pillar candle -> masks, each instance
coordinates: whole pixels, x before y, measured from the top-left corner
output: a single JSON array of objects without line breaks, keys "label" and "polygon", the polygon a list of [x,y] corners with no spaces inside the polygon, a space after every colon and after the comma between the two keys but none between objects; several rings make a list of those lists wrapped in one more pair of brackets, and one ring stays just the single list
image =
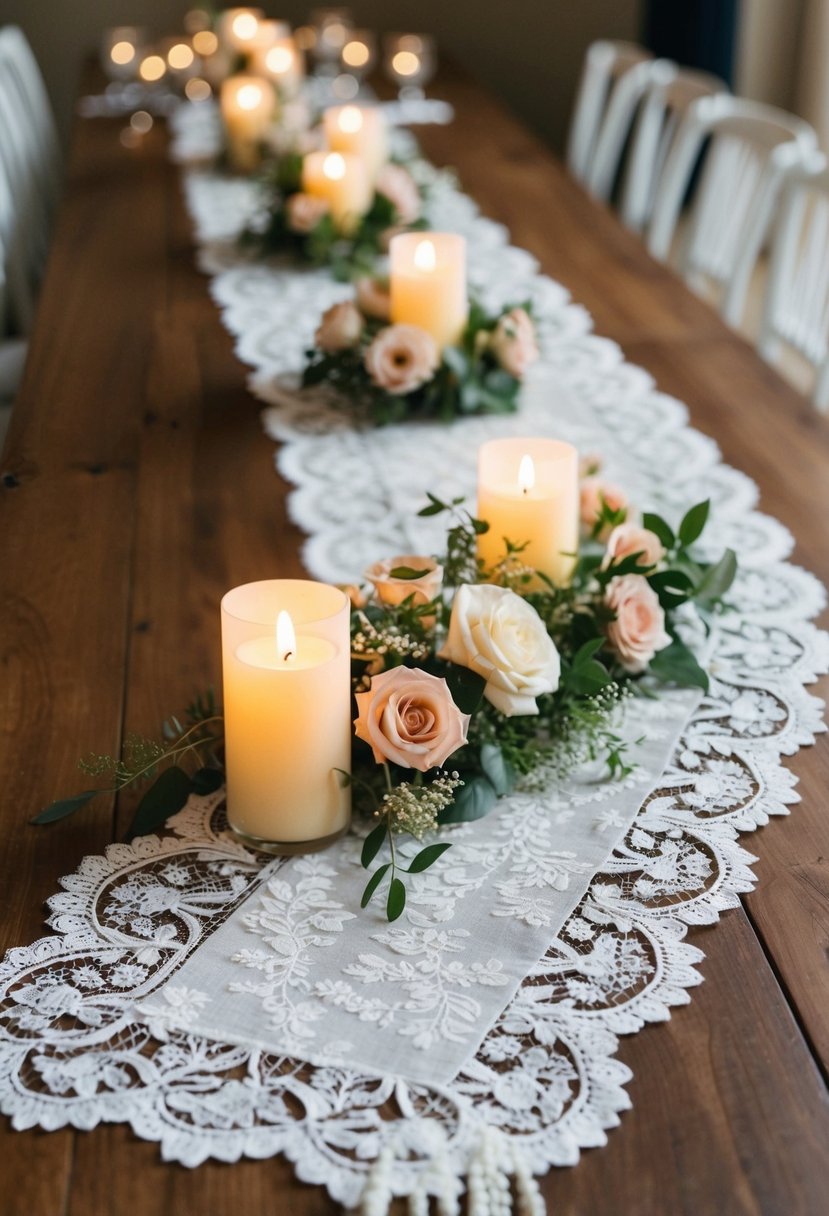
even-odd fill
[{"label": "pillar candle", "polygon": [[242,172],[251,172],[258,167],[261,157],[260,146],[275,114],[276,106],[276,95],[270,82],[251,75],[235,75],[224,81],[221,87],[221,112],[226,132],[229,158],[233,167]]},{"label": "pillar candle", "polygon": [[327,108],[323,116],[323,128],[328,147],[335,151],[357,155],[365,161],[371,181],[376,181],[378,174],[388,158],[388,146],[386,122],[382,112],[377,106],[361,106],[351,104]]},{"label": "pillar candle", "polygon": [[358,156],[336,152],[315,151],[306,155],[303,162],[302,187],[305,192],[328,201],[334,224],[339,231],[347,235],[353,232],[370,205],[371,191],[365,164]]},{"label": "pillar candle", "polygon": [[465,260],[465,239],[460,235],[444,233],[417,232],[397,235],[390,241],[390,310],[392,322],[417,326],[431,333],[440,347],[457,344],[461,338],[468,319]]},{"label": "pillar candle", "polygon": [[[504,557],[506,539],[518,545],[527,544],[517,559],[562,586],[571,579],[578,538],[579,511],[578,460],[576,449],[568,443],[550,439],[509,438],[489,441],[479,448],[477,515],[490,524],[489,531],[478,537],[478,555],[490,569]],[[536,579],[533,590],[542,584]]]},{"label": "pillar candle", "polygon": [[227,593],[222,600],[223,687],[228,819],[235,832],[274,852],[303,852],[327,844],[347,829],[350,818],[350,793],[335,770],[351,771],[350,607],[348,598],[336,587],[310,581],[274,580],[243,585]]}]

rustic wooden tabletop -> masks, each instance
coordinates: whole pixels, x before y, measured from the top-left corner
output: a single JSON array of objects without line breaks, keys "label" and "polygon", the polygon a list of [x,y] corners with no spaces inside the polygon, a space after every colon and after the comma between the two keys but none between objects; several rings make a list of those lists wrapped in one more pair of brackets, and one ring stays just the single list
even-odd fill
[{"label": "rustic wooden tabletop", "polygon": [[[126,730],[153,731],[162,717],[220,674],[218,602],[225,589],[254,578],[300,575],[299,534],[286,515],[285,491],[231,343],[197,269],[176,168],[169,163],[161,123],[133,149],[120,145],[118,121],[79,118],[27,369],[0,466],[0,825],[1,948],[29,942],[43,932],[43,902],[84,854],[100,852],[124,830],[132,805],[101,802],[50,830],[28,826],[31,815],[55,797],[80,787],[76,759],[87,750],[114,751]],[[829,735],[791,760],[803,801],[746,842],[757,858],[758,888],[716,927],[694,930],[689,939],[705,951],[704,984],[668,1022],[623,1041],[620,1056],[634,1071],[631,1110],[603,1149],[586,1152],[577,1168],[554,1171],[541,1186],[556,1216],[817,1216],[829,1204],[829,1117],[824,1080],[829,1047]],[[786,524],[798,540],[794,558],[829,583],[829,426],[822,419],[604,209],[589,200],[542,144],[470,80],[447,71],[435,90],[456,106],[457,121],[417,132],[430,159],[456,167],[464,188],[590,310],[597,332],[612,338],[666,390],[688,403],[694,425],[716,438],[726,460],[758,481],[762,508]],[[0,1213],[33,1216],[166,1216],[335,1212],[324,1191],[301,1186],[282,1159],[188,1169],[161,1163],[156,1145],[137,1140],[124,1125],[90,1132],[14,1132],[2,1122]]]}]

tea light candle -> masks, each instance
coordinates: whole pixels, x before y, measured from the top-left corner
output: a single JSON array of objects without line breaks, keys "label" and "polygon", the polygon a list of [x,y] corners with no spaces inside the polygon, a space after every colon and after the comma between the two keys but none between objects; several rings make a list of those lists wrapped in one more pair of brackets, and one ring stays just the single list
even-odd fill
[{"label": "tea light candle", "polygon": [[335,227],[345,235],[353,232],[362,216],[369,208],[371,197],[371,189],[365,164],[358,156],[334,152],[316,151],[306,155],[303,162],[302,187],[306,193],[327,200]]},{"label": "tea light candle", "polygon": [[231,8],[222,13],[219,25],[219,36],[223,45],[238,54],[244,54],[248,52],[257,35],[259,24],[264,16],[263,10],[259,8]]},{"label": "tea light candle", "polygon": [[228,819],[232,828],[242,837],[272,852],[302,852],[325,846],[347,829],[350,818],[350,789],[344,788],[337,770],[351,771],[350,604],[342,591],[326,584],[296,580],[273,580],[236,587],[222,599],[223,687]]},{"label": "tea light candle", "polygon": [[444,233],[417,232],[397,235],[390,241],[390,313],[392,322],[415,325],[431,333],[440,347],[456,344],[460,340],[468,319],[465,261],[465,239],[460,235]]},{"label": "tea light candle", "polygon": [[328,108],[323,114],[323,128],[328,147],[335,151],[352,154],[360,157],[365,161],[371,182],[375,181],[380,170],[388,158],[388,144],[385,118],[378,107],[349,104]]},{"label": "tea light candle", "polygon": [[225,80],[221,87],[221,113],[227,136],[229,158],[233,167],[241,172],[249,172],[257,168],[261,158],[260,145],[273,118],[276,108],[276,94],[269,81],[250,75],[237,75]]},{"label": "tea light candle", "polygon": [[270,46],[256,50],[253,59],[253,68],[256,73],[270,80],[277,89],[280,95],[289,98],[296,96],[301,86],[304,75],[304,67],[303,58],[290,35],[285,35],[274,40]]},{"label": "tea light candle", "polygon": [[579,504],[577,451],[571,444],[551,439],[510,438],[489,441],[479,448],[477,515],[490,524],[489,531],[478,537],[478,555],[489,570],[504,558],[506,539],[518,545],[527,544],[517,559],[560,585],[570,582],[578,540]]}]

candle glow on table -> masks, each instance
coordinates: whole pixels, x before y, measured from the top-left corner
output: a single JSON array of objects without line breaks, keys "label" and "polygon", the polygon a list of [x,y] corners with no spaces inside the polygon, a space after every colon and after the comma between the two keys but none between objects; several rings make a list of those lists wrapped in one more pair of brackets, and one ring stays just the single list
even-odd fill
[{"label": "candle glow on table", "polygon": [[373,183],[388,158],[388,142],[386,121],[379,107],[349,104],[344,106],[330,107],[324,112],[323,125],[326,142],[331,150],[343,153],[349,153],[360,157],[365,161],[370,178]]},{"label": "candle glow on table", "polygon": [[390,241],[390,308],[392,322],[417,326],[431,333],[439,347],[456,344],[460,340],[468,319],[464,238],[456,234],[444,233],[416,232],[397,235]]},{"label": "candle glow on table", "polygon": [[579,506],[577,451],[572,445],[552,439],[510,438],[489,441],[480,447],[479,456],[477,516],[490,524],[489,531],[478,537],[478,555],[490,569],[505,556],[505,538],[518,545],[527,544],[517,559],[561,585],[570,582],[578,540]]},{"label": "candle glow on table", "polygon": [[323,846],[346,830],[350,820],[350,793],[335,770],[351,771],[350,603],[342,591],[326,584],[296,580],[273,580],[236,587],[222,599],[223,686],[228,818],[231,827],[243,837],[275,852],[300,852]]},{"label": "candle glow on table", "polygon": [[349,234],[355,229],[370,205],[371,189],[365,164],[362,159],[354,155],[335,152],[316,151],[306,155],[303,162],[302,189],[307,193],[323,199],[328,202],[335,227],[344,234]]},{"label": "candle glow on table", "polygon": [[221,88],[221,113],[226,132],[229,157],[234,168],[243,172],[249,172],[257,167],[261,158],[260,145],[274,116],[276,108],[276,94],[269,81],[250,75],[236,75],[224,81]]}]

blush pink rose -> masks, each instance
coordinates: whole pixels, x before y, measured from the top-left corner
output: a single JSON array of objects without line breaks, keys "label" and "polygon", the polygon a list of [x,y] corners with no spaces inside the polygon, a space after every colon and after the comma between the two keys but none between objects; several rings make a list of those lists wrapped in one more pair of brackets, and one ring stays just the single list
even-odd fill
[{"label": "blush pink rose", "polygon": [[[414,555],[403,555],[378,561],[365,571],[365,577],[374,587],[377,597],[381,602],[391,606],[398,605],[412,595],[414,605],[424,605],[432,602],[440,592],[443,579],[443,567],[430,558]],[[406,579],[393,577],[390,571],[403,567],[423,572],[419,577]]]},{"label": "blush pink rose", "polygon": [[421,198],[416,184],[410,173],[402,166],[388,163],[381,170],[376,182],[376,190],[390,201],[394,207],[400,224],[407,225],[415,222],[421,215]]},{"label": "blush pink rose", "polygon": [[365,365],[373,383],[393,395],[404,395],[412,392],[432,378],[438,366],[440,357],[437,346],[431,334],[413,325],[400,324],[387,327],[379,331],[365,353]]},{"label": "blush pink rose", "polygon": [[461,712],[454,702],[445,679],[434,676],[419,669],[397,667],[372,677],[370,691],[355,694],[358,708],[355,730],[357,737],[370,745],[377,763],[387,761],[423,772],[442,765],[448,757],[465,744],[470,716]]},{"label": "blush pink rose", "polygon": [[387,280],[368,277],[363,277],[356,282],[356,301],[359,308],[366,317],[384,321],[388,321],[390,316],[390,294]]},{"label": "blush pink rose", "polygon": [[656,566],[665,556],[665,549],[657,535],[648,529],[629,523],[624,523],[614,528],[607,541],[606,554],[603,563],[604,568],[629,556],[640,554],[638,564],[651,567]]},{"label": "blush pink rose", "polygon": [[[629,503],[627,496],[619,487],[598,477],[588,477],[580,484],[580,518],[584,526],[590,531],[594,528],[600,515],[603,500],[612,511],[627,510]],[[600,539],[606,540],[611,529],[607,528],[600,533]]]},{"label": "blush pink rose", "polygon": [[359,343],[363,332],[364,318],[354,303],[346,301],[331,306],[323,315],[320,324],[315,334],[315,342],[318,348],[328,354],[333,354],[356,347]]},{"label": "blush pink rose", "polygon": [[539,354],[534,325],[528,313],[522,308],[514,308],[500,317],[490,340],[491,347],[501,367],[517,379],[522,379],[528,367],[538,359]]},{"label": "blush pink rose", "polygon": [[298,192],[289,196],[286,203],[287,219],[288,227],[294,232],[302,235],[306,235],[313,231],[330,210],[328,203],[323,199],[302,192]]},{"label": "blush pink rose", "polygon": [[616,615],[607,627],[608,647],[613,651],[622,667],[632,675],[645,670],[656,652],[668,646],[672,641],[665,629],[665,617],[657,595],[644,576],[633,574],[611,579],[605,593],[605,603]]}]

